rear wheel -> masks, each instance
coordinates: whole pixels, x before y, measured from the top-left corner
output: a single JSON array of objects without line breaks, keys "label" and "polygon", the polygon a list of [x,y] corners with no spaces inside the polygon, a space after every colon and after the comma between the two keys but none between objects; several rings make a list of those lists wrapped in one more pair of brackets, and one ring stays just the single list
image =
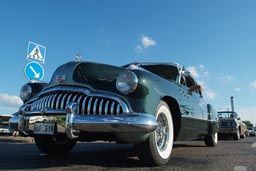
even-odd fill
[{"label": "rear wheel", "polygon": [[64,134],[59,135],[54,136],[48,135],[34,135],[35,143],[40,150],[44,153],[51,154],[60,154],[67,153],[72,150],[73,147],[75,146],[76,142],[75,140],[68,139],[66,135]]},{"label": "rear wheel", "polygon": [[210,135],[208,135],[204,137],[204,141],[207,146],[212,147],[216,146],[218,142],[218,133],[216,132]]},{"label": "rear wheel", "polygon": [[243,140],[246,136],[246,133],[244,133],[240,136]]},{"label": "rear wheel", "polygon": [[138,153],[139,158],[144,162],[148,163],[150,165],[157,165],[157,166],[165,164],[168,162],[171,155],[173,144],[174,131],[173,130],[173,122],[171,112],[168,106],[164,101],[160,101],[155,115],[158,123],[158,126],[156,130],[150,134],[149,138],[144,142],[139,144],[136,144],[135,147]]}]

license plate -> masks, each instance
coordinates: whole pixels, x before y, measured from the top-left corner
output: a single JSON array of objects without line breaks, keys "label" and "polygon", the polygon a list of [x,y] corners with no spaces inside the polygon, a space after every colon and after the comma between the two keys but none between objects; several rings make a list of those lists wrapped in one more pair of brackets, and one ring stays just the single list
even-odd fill
[{"label": "license plate", "polygon": [[40,134],[53,135],[55,131],[55,123],[35,123],[34,126],[33,133],[36,134]]}]

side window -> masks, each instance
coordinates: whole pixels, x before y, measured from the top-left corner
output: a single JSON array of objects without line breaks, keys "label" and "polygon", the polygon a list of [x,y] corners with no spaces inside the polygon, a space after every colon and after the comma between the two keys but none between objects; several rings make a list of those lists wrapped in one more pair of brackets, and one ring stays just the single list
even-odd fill
[{"label": "side window", "polygon": [[194,86],[195,86],[194,80],[190,77],[186,77],[186,83],[187,87],[191,88],[189,87]]},{"label": "side window", "polygon": [[190,88],[190,87],[195,85],[194,82],[191,77],[185,76],[183,75],[182,74],[180,83],[185,86],[189,88]]},{"label": "side window", "polygon": [[191,88],[189,89],[194,89],[194,91],[202,97],[201,86],[197,85],[193,78],[189,76],[187,76],[186,79],[186,83],[187,87]]}]

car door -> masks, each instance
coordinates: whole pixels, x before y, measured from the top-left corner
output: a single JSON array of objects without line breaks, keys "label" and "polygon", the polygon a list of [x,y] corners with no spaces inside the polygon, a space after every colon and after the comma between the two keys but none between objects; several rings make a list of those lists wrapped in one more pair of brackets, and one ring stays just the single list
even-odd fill
[{"label": "car door", "polygon": [[178,101],[179,101],[182,118],[181,123],[181,128],[182,128],[179,135],[179,140],[181,140],[190,139],[193,131],[193,116],[194,110],[192,100],[191,101],[192,96],[189,92],[189,89],[187,85],[186,84],[186,79],[184,75],[182,75],[181,78],[179,85],[179,92]]},{"label": "car door", "polygon": [[196,82],[191,76],[187,76],[186,79],[187,85],[189,89],[191,97],[190,99],[193,106],[193,111],[192,115],[193,125],[192,133],[195,137],[199,135],[207,133],[208,124],[207,119],[208,116],[206,104],[203,99],[201,89],[200,91],[199,86]]}]

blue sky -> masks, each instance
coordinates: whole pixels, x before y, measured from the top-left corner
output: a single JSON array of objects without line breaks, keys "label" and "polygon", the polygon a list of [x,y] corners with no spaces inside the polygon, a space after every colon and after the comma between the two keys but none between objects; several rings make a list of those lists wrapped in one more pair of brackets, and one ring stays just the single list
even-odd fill
[{"label": "blue sky", "polygon": [[236,110],[243,120],[249,120],[256,124],[256,75],[256,47],[256,9],[255,11],[256,1],[252,0],[136,0],[46,0],[42,1],[28,0],[1,0],[0,5],[0,54],[2,61],[0,65],[1,80],[0,91],[0,114],[11,114],[17,111],[21,103],[19,96],[20,87],[28,81],[22,72],[28,61],[26,57],[27,43],[31,41],[46,46],[46,57],[44,66],[45,74],[43,80],[48,82],[56,67],[68,61],[75,59],[76,54],[82,54],[82,60],[119,65],[135,61],[166,62],[176,62],[188,68],[199,83],[203,85],[205,101],[214,105],[217,110],[226,110],[230,105],[230,96],[234,96]]}]

